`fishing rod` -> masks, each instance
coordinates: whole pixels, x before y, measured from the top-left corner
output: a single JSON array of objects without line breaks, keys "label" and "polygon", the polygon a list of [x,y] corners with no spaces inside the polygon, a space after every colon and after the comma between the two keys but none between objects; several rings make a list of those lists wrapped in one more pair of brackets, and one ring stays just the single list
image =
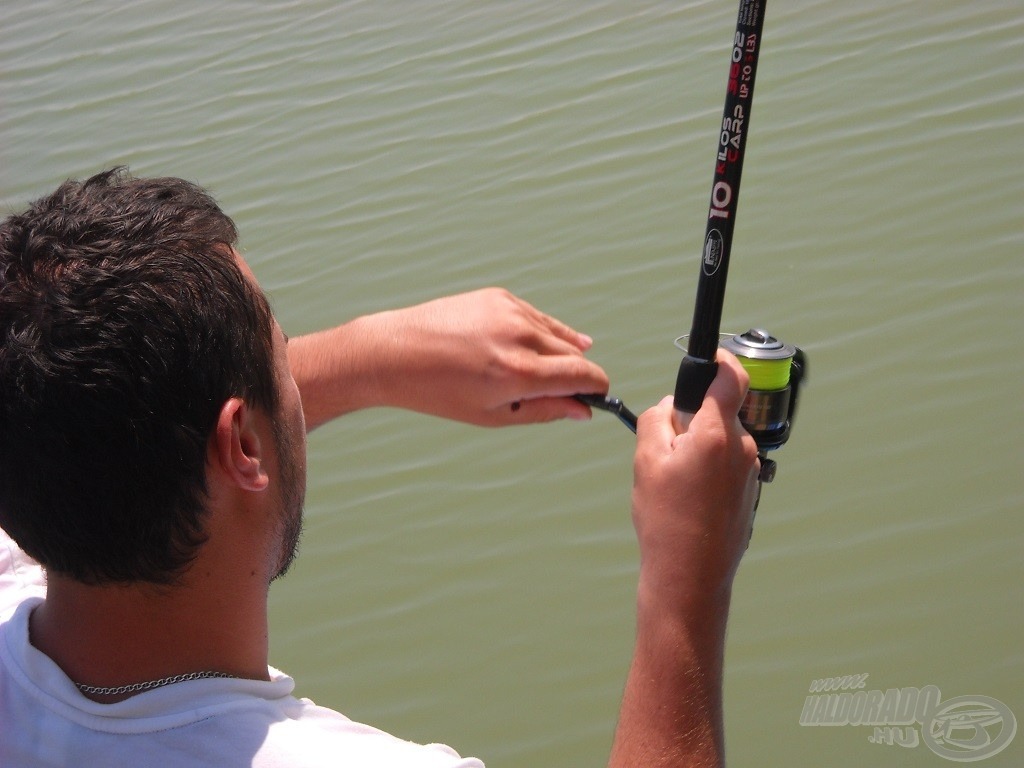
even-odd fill
[{"label": "fishing rod", "polygon": [[788,439],[795,414],[798,392],[807,370],[806,356],[799,348],[782,342],[763,329],[755,329],[721,340],[720,328],[730,257],[758,63],[761,47],[766,0],[740,0],[718,145],[692,325],[687,340],[686,354],[680,363],[674,397],[677,428],[698,410],[717,371],[716,353],[720,346],[735,354],[751,378],[749,388],[738,417],[757,442],[761,463],[760,482],[772,482],[776,473],[776,463],[767,457],[767,452],[781,447]]},{"label": "fishing rod", "polygon": [[[720,346],[735,354],[750,376],[750,388],[738,414],[742,423],[755,439],[761,460],[760,482],[771,482],[776,472],[775,462],[767,457],[767,452],[781,447],[789,438],[801,383],[807,371],[806,355],[799,348],[782,342],[763,329],[755,329],[721,340],[720,328],[747,137],[767,0],[740,0],[736,28],[731,49],[727,90],[715,160],[715,168],[691,330],[689,334],[676,340],[677,346],[687,339],[686,353],[679,366],[674,397],[677,430],[698,410],[717,371],[716,354]],[[584,403],[612,412],[636,432],[636,418],[617,397],[579,396]]]}]

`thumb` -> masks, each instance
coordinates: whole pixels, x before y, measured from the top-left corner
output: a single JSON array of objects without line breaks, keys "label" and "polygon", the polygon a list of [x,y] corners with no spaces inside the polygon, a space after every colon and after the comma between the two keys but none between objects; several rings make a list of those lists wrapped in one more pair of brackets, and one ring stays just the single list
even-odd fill
[{"label": "thumb", "polygon": [[692,416],[693,421],[711,421],[728,424],[736,420],[749,386],[749,376],[736,357],[727,350],[719,349],[717,356],[718,370],[706,393],[702,404],[697,413]]}]

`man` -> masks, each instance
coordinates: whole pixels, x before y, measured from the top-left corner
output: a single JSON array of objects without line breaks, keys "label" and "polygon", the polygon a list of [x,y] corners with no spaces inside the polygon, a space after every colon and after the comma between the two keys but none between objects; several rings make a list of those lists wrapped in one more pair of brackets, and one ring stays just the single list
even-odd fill
[{"label": "man", "polygon": [[[0,628],[0,765],[325,765],[480,766],[445,746],[411,744],[291,695],[294,681],[268,665],[267,589],[292,561],[301,526],[306,429],[356,408],[387,403],[488,426],[590,415],[572,393],[607,390],[605,374],[583,356],[591,341],[502,291],[485,291],[370,317],[289,343],[235,246],[235,226],[202,190],[177,179],[138,180],[113,170],[82,183],[71,182],[0,225],[0,526],[47,571],[46,593],[23,599]],[[735,417],[747,383],[736,360],[726,355],[704,405],[680,435],[674,432],[668,399],[640,417],[632,510],[641,550],[636,647],[610,764],[614,765],[706,765],[722,761],[721,667],[731,582],[749,535],[757,475],[756,448]],[[32,564],[20,550],[8,549],[8,583],[31,587]]]}]

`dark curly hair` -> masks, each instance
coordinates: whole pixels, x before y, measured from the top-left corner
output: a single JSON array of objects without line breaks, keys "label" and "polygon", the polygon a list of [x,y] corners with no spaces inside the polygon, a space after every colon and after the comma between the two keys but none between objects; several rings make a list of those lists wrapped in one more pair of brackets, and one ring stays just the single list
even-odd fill
[{"label": "dark curly hair", "polygon": [[70,180],[23,212],[0,221],[0,523],[25,551],[50,570],[86,583],[133,582],[173,583],[191,561],[204,536],[207,442],[223,402],[234,395],[276,414],[279,399],[272,356],[273,317],[265,296],[242,273],[231,251],[238,237],[235,225],[203,189],[177,178],[138,179],[117,167],[81,182]]}]

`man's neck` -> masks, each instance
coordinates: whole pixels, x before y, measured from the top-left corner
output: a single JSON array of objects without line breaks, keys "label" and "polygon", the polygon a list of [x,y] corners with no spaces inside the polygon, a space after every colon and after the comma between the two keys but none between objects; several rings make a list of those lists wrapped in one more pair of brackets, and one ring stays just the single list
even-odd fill
[{"label": "man's neck", "polygon": [[[232,676],[268,680],[267,587],[250,578],[247,584],[232,580],[213,583],[199,576],[187,577],[187,586],[161,587],[150,584],[92,586],[52,573],[48,580],[46,601],[35,609],[30,621],[30,640],[35,647],[53,659],[75,684],[102,687],[115,687],[197,672],[217,672]],[[98,701],[111,702],[128,696],[93,695]]]}]

